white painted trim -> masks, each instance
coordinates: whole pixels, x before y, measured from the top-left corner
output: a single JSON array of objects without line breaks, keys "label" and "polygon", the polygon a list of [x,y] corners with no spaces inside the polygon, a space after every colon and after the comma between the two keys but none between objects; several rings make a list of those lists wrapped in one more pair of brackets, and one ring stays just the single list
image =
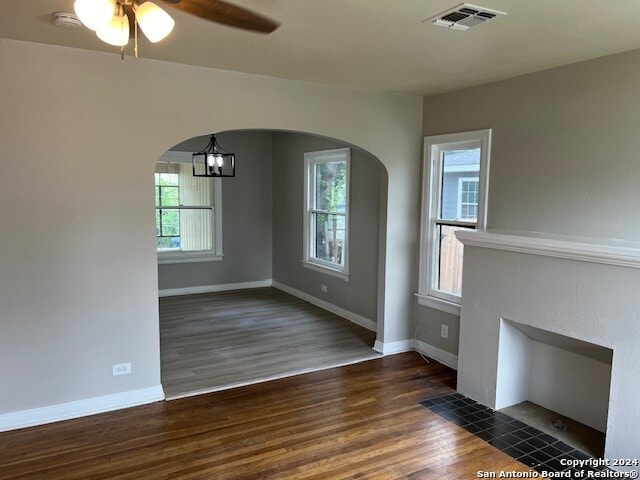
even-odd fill
[{"label": "white painted trim", "polygon": [[158,252],[157,259],[158,264],[167,264],[190,263],[198,263],[216,261],[222,261],[224,256],[213,253],[212,252],[192,254],[184,252],[173,254]]},{"label": "white painted trim", "polygon": [[[304,152],[304,174],[303,203],[304,207],[303,216],[303,265],[308,268],[312,268],[334,276],[338,273],[343,274],[339,277],[348,282],[349,268],[349,255],[350,243],[349,239],[350,225],[350,193],[351,171],[351,153],[350,148],[337,149],[311,152]],[[315,172],[311,170],[316,164],[337,161],[346,161],[346,178],[345,186],[346,191],[345,200],[345,226],[343,252],[344,267],[336,264],[334,268],[330,267],[320,270],[323,266],[319,261],[315,263],[316,269],[308,265],[314,261],[313,250],[313,244],[315,227],[312,222],[313,218],[315,188],[313,184],[315,177]]]},{"label": "white painted trim", "polygon": [[0,415],[0,432],[40,425],[107,412],[146,404],[164,400],[165,396],[161,385],[158,386],[128,391],[43,407],[7,413]]},{"label": "white painted trim", "polygon": [[390,355],[402,353],[414,350],[414,343],[413,339],[404,340],[393,342],[389,342],[385,343],[378,340],[376,340],[374,345],[373,350],[384,355]]},{"label": "white painted trim", "polygon": [[283,284],[274,280],[271,285],[275,288],[290,294],[305,301],[344,318],[371,331],[376,332],[377,328],[376,322],[325,301],[289,286]]},{"label": "white painted trim", "polygon": [[433,359],[455,370],[459,369],[458,368],[458,356],[450,353],[438,348],[428,344],[419,340],[415,340],[415,350],[423,354],[428,357]]},{"label": "white painted trim", "polygon": [[470,246],[574,260],[634,268],[640,268],[640,244],[636,243],[606,239],[552,235],[534,232],[529,232],[494,230],[479,230],[477,231],[456,231],[456,237],[466,246]]},{"label": "white painted trim", "polygon": [[460,304],[452,302],[431,296],[430,296],[417,293],[415,294],[418,299],[418,303],[423,306],[430,308],[436,309],[453,315],[460,316]]},{"label": "white painted trim", "polygon": [[209,285],[199,286],[159,290],[159,297],[165,297],[185,295],[208,293],[225,291],[268,287],[272,286],[272,279],[267,279],[265,280],[227,284]]},{"label": "white painted trim", "polygon": [[350,273],[337,270],[321,264],[312,262],[310,261],[302,260],[303,267],[328,275],[336,277],[348,282]]},{"label": "white painted trim", "polygon": [[491,140],[492,129],[487,129],[450,134],[426,136],[424,140],[422,184],[420,239],[419,250],[419,279],[418,294],[424,297],[437,297],[452,303],[459,302],[459,297],[435,289],[437,272],[436,264],[439,246],[439,241],[435,222],[439,216],[438,209],[440,204],[442,184],[441,179],[443,166],[442,156],[444,151],[453,148],[466,148],[479,147],[481,152],[479,178],[478,217],[475,223],[476,228],[482,229],[486,227],[488,198]]}]

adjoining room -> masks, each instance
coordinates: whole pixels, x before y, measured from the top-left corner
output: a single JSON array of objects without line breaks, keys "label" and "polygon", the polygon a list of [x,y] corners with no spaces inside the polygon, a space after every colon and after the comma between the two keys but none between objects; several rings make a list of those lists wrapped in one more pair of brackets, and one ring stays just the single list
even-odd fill
[{"label": "adjoining room", "polygon": [[[216,134],[216,144],[234,154],[238,173],[233,177],[199,178],[192,175],[192,154],[206,148],[210,136],[199,136],[177,144],[160,158],[156,168],[156,232],[158,248],[159,315],[163,388],[168,399],[359,362],[381,356],[374,351],[377,311],[379,248],[381,205],[385,205],[386,177],[379,162],[361,149],[316,135],[265,130],[244,130]],[[307,197],[308,212],[299,200]]]}]

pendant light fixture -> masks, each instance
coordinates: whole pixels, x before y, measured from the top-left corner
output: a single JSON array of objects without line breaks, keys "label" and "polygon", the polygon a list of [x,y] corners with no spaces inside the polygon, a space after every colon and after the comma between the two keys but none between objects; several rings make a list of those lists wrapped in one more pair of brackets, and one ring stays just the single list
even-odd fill
[{"label": "pendant light fixture", "polygon": [[202,150],[192,154],[193,172],[193,176],[198,177],[235,177],[235,154],[227,151],[218,144],[214,134],[211,134],[209,144]]},{"label": "pendant light fixture", "polygon": [[174,28],[175,22],[172,17],[155,3],[148,1],[139,4],[138,0],[75,0],[74,9],[77,16],[86,27],[96,31],[98,38],[108,44],[121,47],[121,54],[124,59],[124,48],[128,43],[130,35],[129,17],[133,18],[134,38],[134,56],[138,58],[137,29],[138,24],[147,38],[153,43],[157,43],[167,37]]}]

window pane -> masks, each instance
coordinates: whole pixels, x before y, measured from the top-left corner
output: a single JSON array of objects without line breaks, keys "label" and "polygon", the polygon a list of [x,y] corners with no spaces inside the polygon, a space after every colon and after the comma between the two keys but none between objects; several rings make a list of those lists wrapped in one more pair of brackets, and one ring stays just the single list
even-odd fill
[{"label": "window pane", "polygon": [[344,213],[346,206],[346,161],[335,162],[315,163],[315,209]]},{"label": "window pane", "polygon": [[174,173],[157,173],[156,176],[158,177],[157,184],[161,186],[175,186],[175,187],[179,186],[179,178],[178,174]]},{"label": "window pane", "polygon": [[180,217],[178,209],[160,209],[161,221],[161,236],[165,236],[169,237],[174,236],[180,236]]},{"label": "window pane", "polygon": [[[214,247],[214,223],[212,206],[213,202],[213,184],[210,179],[193,177],[191,163],[172,163],[164,162],[157,165],[155,176],[155,186],[156,206],[161,207],[156,209],[156,225],[157,247],[158,251],[212,251]],[[198,207],[202,208],[178,208],[183,206]]]},{"label": "window pane", "polygon": [[315,258],[325,261],[335,263],[340,266],[344,266],[343,251],[345,232],[345,215],[338,215],[318,213],[314,213],[314,218],[315,236],[314,240],[315,250]]},{"label": "window pane", "polygon": [[436,283],[438,290],[455,295],[460,296],[461,292],[463,257],[463,244],[457,240],[454,232],[460,230],[473,230],[469,228],[447,226],[445,225],[437,225],[437,229],[440,241],[439,246],[438,265],[439,263],[438,277]]},{"label": "window pane", "polygon": [[204,251],[213,249],[213,215],[211,209],[184,209],[180,211],[180,247],[182,251]]},{"label": "window pane", "polygon": [[159,193],[160,197],[160,206],[179,206],[179,187],[168,187],[162,186],[158,188],[161,189]]},{"label": "window pane", "polygon": [[[477,203],[478,182],[481,152],[480,148],[457,150],[444,150],[443,155],[442,175],[440,179],[441,185],[440,219],[453,220],[468,220],[472,218],[462,216],[462,204],[467,203]],[[475,198],[473,190],[473,183],[475,179]],[[468,199],[476,198],[473,202]],[[468,191],[464,192],[465,185]],[[470,209],[466,209],[467,215]],[[476,213],[473,219],[478,215]]]},{"label": "window pane", "polygon": [[156,220],[157,244],[158,250],[203,251],[213,250],[213,209],[162,209],[156,210]]},{"label": "window pane", "polygon": [[181,163],[179,166],[179,204],[187,206],[212,206],[212,200],[213,184],[211,178],[194,177],[192,173],[192,168],[191,164]]},{"label": "window pane", "polygon": [[157,248],[159,251],[172,250],[178,250],[180,246],[180,237],[157,237]]},{"label": "window pane", "polygon": [[477,215],[479,183],[479,178],[461,178],[459,181],[459,203],[458,207],[459,217],[462,220],[466,220],[477,221]]}]

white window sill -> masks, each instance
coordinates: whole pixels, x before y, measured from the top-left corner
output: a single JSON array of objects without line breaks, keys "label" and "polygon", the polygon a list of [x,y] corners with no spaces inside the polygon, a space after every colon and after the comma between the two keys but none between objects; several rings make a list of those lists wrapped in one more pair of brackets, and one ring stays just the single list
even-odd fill
[{"label": "white window sill", "polygon": [[341,270],[336,269],[320,264],[302,260],[303,267],[313,270],[332,276],[339,278],[347,282],[349,281],[349,273]]},{"label": "white window sill", "polygon": [[442,311],[453,315],[460,316],[460,304],[455,303],[435,297],[417,293],[415,294],[418,299],[418,303],[424,306]]},{"label": "white window sill", "polygon": [[218,261],[223,261],[223,255],[209,252],[176,252],[174,253],[158,253],[158,264],[168,264],[191,263]]}]

